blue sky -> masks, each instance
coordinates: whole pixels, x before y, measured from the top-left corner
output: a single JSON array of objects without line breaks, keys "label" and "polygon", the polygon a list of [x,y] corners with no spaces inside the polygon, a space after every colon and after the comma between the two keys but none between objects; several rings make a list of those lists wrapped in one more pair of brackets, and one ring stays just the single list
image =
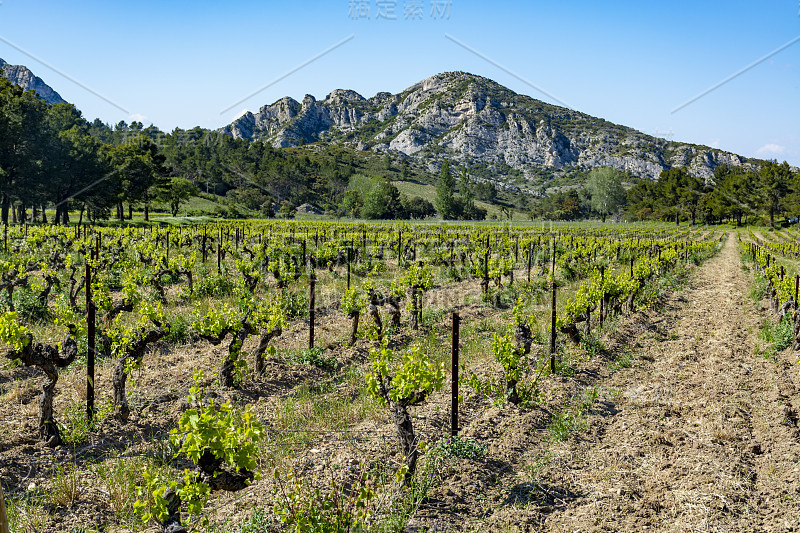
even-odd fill
[{"label": "blue sky", "polygon": [[[773,158],[800,166],[800,40],[762,61],[678,111],[674,109],[800,36],[800,0],[629,2],[575,2],[438,0],[217,1],[193,0],[119,2],[31,0],[0,0],[0,59],[27,66],[91,119],[97,117],[108,123],[136,119],[168,131],[198,125],[215,129],[228,123],[244,109],[255,110],[286,95],[299,100],[307,93],[321,99],[336,88],[350,88],[368,97],[380,91],[397,92],[437,72],[463,70],[491,78],[517,92],[554,103],[563,102],[581,111],[658,136],[713,146],[752,157]],[[445,35],[463,43],[483,57],[461,47]]]}]

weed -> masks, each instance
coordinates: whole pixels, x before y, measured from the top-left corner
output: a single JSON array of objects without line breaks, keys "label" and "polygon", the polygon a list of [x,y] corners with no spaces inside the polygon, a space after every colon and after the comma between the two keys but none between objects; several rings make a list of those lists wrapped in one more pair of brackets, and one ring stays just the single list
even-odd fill
[{"label": "weed", "polygon": [[88,421],[85,404],[77,401],[70,403],[59,417],[58,423],[63,442],[66,444],[77,444],[85,441],[93,430],[114,411],[114,407],[109,398],[103,398],[96,406],[95,414],[91,423]]},{"label": "weed", "polygon": [[98,477],[104,485],[109,499],[111,509],[118,521],[126,521],[133,518],[133,503],[136,499],[136,489],[138,485],[140,472],[143,466],[141,461],[136,459],[111,459],[96,466],[94,470]]},{"label": "weed", "polygon": [[365,529],[374,509],[372,502],[376,499],[376,484],[374,479],[362,473],[355,482],[346,487],[342,484],[334,483],[324,492],[313,486],[311,481],[293,470],[283,474],[276,469],[274,476],[276,483],[274,490],[275,499],[274,510],[281,522],[291,531],[299,533],[323,531],[360,531]]},{"label": "weed", "polygon": [[[212,519],[203,529],[203,533],[261,533],[272,530],[275,521],[270,517],[270,513],[266,509],[257,507],[252,509],[249,516],[236,523],[230,520],[225,520],[221,522]],[[194,529],[194,531],[200,531],[200,529]]]},{"label": "weed", "polygon": [[749,292],[749,297],[757,303],[764,299],[769,291],[768,282],[760,273],[757,273],[751,286]]},{"label": "weed", "polygon": [[238,533],[260,533],[268,530],[268,526],[272,524],[264,510],[256,508],[252,510],[251,515],[241,523]]},{"label": "weed", "polygon": [[594,357],[606,350],[604,343],[593,333],[581,336],[580,345],[589,357]]},{"label": "weed", "polygon": [[160,466],[165,466],[173,462],[177,455],[179,448],[171,439],[164,437],[160,438],[153,438],[151,445],[153,454],[153,458],[156,464]]},{"label": "weed", "polygon": [[447,310],[441,309],[426,309],[423,310],[421,325],[423,328],[427,329],[442,330],[442,324],[445,320],[447,315]]},{"label": "weed", "polygon": [[625,368],[631,368],[633,361],[633,355],[629,352],[624,352],[617,356],[610,366],[610,369],[616,371]]},{"label": "weed", "polygon": [[547,428],[552,442],[560,442],[566,440],[573,431],[577,431],[581,424],[581,413],[573,408],[568,408],[554,415],[554,416]]},{"label": "weed", "polygon": [[302,364],[307,366],[326,367],[334,368],[337,364],[337,359],[333,356],[326,356],[323,348],[319,347],[315,347],[302,350],[298,352],[287,352],[282,359],[288,364]]},{"label": "weed", "polygon": [[43,506],[30,500],[20,502],[8,501],[7,510],[8,525],[10,533],[21,533],[31,531],[42,531],[47,525],[48,517],[48,513]]},{"label": "weed", "polygon": [[553,459],[552,455],[547,450],[540,455],[534,455],[531,462],[526,464],[525,470],[531,480],[536,479],[545,467],[552,463]]},{"label": "weed", "polygon": [[13,293],[14,308],[18,311],[20,315],[29,321],[46,321],[50,318],[52,314],[39,298],[38,293],[27,287],[23,286],[16,289]]},{"label": "weed", "polygon": [[297,290],[286,290],[282,292],[286,314],[290,318],[309,318],[309,299],[308,295]]},{"label": "weed", "polygon": [[22,365],[22,362],[18,359],[7,359],[7,360],[0,362],[0,370],[10,370],[18,367]]},{"label": "weed", "polygon": [[487,446],[467,438],[461,438],[455,435],[454,437],[444,438],[431,448],[429,452],[432,456],[445,458],[448,457],[454,457],[467,459],[471,459],[485,456],[487,452]]},{"label": "weed", "polygon": [[270,426],[276,430],[266,434],[261,455],[277,462],[283,459],[292,457],[297,448],[318,437],[315,431],[322,429],[328,431],[345,428],[354,423],[375,415],[380,409],[378,402],[363,389],[363,378],[358,371],[351,371],[347,378],[354,384],[354,389],[358,391],[356,397],[334,393],[327,395],[320,393],[321,388],[313,387],[307,383],[300,385],[295,393],[282,400],[276,405]]},{"label": "weed", "polygon": [[80,493],[77,465],[68,463],[64,465],[60,464],[55,465],[52,480],[52,489],[50,492],[50,502],[57,507],[69,507],[76,501]]},{"label": "weed", "polygon": [[165,337],[165,341],[174,345],[180,345],[185,344],[193,339],[193,330],[191,327],[191,320],[184,314],[177,313],[170,318],[169,334]]},{"label": "weed", "polygon": [[601,390],[599,386],[596,386],[591,389],[588,389],[583,392],[579,400],[578,405],[578,409],[582,412],[588,411],[598,398],[600,395]]},{"label": "weed", "polygon": [[610,387],[605,390],[603,396],[606,400],[611,401],[617,401],[621,396],[621,392],[618,388],[614,387]]},{"label": "weed", "polygon": [[576,405],[564,409],[554,416],[547,428],[552,442],[558,442],[566,440],[572,432],[584,431],[588,429],[588,421],[584,415],[591,407],[600,395],[600,386],[596,386],[591,389],[585,390],[577,400]]},{"label": "weed", "polygon": [[490,289],[487,293],[483,295],[483,302],[497,309],[509,309],[514,306],[515,303],[518,296],[518,291],[513,287],[506,286],[498,289]]},{"label": "weed", "polygon": [[231,294],[235,288],[233,281],[227,276],[213,274],[211,275],[201,275],[194,286],[194,297],[199,298],[205,296],[218,296]]},{"label": "weed", "polygon": [[576,369],[572,361],[569,357],[563,356],[556,356],[555,361],[555,375],[566,377],[570,377],[575,374]]},{"label": "weed", "polygon": [[789,319],[784,319],[780,320],[776,323],[772,323],[769,319],[765,319],[760,333],[760,338],[769,344],[764,356],[776,362],[777,354],[791,346],[794,340],[792,324]]},{"label": "weed", "polygon": [[[434,457],[435,460],[430,461],[426,460],[424,464],[424,469],[416,475],[404,491],[400,493],[398,497],[387,500],[384,506],[386,510],[386,519],[382,517],[380,531],[387,532],[398,532],[406,530],[407,525],[412,516],[416,514],[423,502],[427,500],[429,493],[432,488],[441,484],[446,458]],[[386,474],[391,472],[384,471],[384,478],[388,478]]]}]

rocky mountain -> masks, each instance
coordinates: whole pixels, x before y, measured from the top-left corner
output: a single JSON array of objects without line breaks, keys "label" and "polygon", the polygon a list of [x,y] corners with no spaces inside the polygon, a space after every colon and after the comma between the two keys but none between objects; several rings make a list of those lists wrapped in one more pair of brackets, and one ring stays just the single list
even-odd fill
[{"label": "rocky mountain", "polygon": [[20,65],[10,65],[0,58],[0,74],[12,82],[21,86],[26,90],[33,90],[37,92],[39,96],[49,104],[62,103],[67,103],[58,93],[49,86],[40,78],[34,75],[27,67]]},{"label": "rocky mountain", "polygon": [[573,110],[549,104],[514,92],[490,79],[462,72],[437,74],[413,85],[399,94],[383,92],[367,99],[352,90],[334,90],[322,102],[307,94],[302,102],[286,97],[253,113],[248,112],[220,131],[234,137],[267,141],[276,147],[288,147],[317,142],[342,143],[363,150],[401,154],[418,160],[435,170],[444,158],[476,168],[488,169],[495,175],[515,175],[515,184],[521,186],[543,173],[552,177],[574,169],[584,170],[599,166],[611,166],[644,178],[656,179],[664,169],[678,166],[687,168],[694,175],[712,181],[714,168],[722,164],[741,166],[755,163],[735,154],[712,148],[662,139]]}]

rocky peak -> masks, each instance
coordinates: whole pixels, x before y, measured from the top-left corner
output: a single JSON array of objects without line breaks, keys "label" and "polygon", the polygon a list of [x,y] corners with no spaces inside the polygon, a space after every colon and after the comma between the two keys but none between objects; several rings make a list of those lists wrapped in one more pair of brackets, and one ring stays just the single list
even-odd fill
[{"label": "rocky peak", "polygon": [[331,105],[341,105],[354,102],[363,102],[367,100],[364,97],[358,93],[352,90],[347,90],[337,89],[332,92],[326,97],[325,102]]},{"label": "rocky peak", "polygon": [[518,94],[487,78],[457,71],[437,74],[412,85],[399,94],[380,92],[368,100],[353,90],[334,89],[321,103],[307,94],[302,105],[288,97],[261,109],[257,115],[242,117],[221,131],[234,136],[268,141],[278,148],[319,141],[347,144],[356,148],[393,153],[436,166],[445,158],[468,166],[477,165],[507,173],[509,167],[533,178],[544,170],[548,173],[605,166],[626,170],[640,177],[657,178],[663,170],[676,166],[684,167],[695,175],[710,181],[715,167],[721,164],[749,165],[746,158],[712,148],[658,139],[624,126]]},{"label": "rocky peak", "polygon": [[21,86],[25,90],[33,90],[45,101],[49,104],[66,103],[66,101],[54,90],[50,87],[40,78],[34,75],[27,67],[20,65],[11,65],[0,58],[0,74],[11,82]]}]

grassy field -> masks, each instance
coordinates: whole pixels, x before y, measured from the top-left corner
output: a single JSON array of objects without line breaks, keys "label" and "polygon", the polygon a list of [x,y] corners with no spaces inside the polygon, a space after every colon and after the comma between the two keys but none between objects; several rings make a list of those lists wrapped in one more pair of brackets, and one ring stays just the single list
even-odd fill
[{"label": "grassy field", "polygon": [[[436,187],[432,185],[426,184],[420,182],[402,181],[393,181],[392,184],[396,186],[401,193],[411,197],[418,196],[433,203],[436,196]],[[477,206],[487,210],[487,215],[490,219],[493,216],[498,219],[505,219],[505,215],[501,211],[499,206],[480,201],[476,201]],[[527,216],[518,210],[512,209],[512,220],[517,221],[528,220]]]}]

